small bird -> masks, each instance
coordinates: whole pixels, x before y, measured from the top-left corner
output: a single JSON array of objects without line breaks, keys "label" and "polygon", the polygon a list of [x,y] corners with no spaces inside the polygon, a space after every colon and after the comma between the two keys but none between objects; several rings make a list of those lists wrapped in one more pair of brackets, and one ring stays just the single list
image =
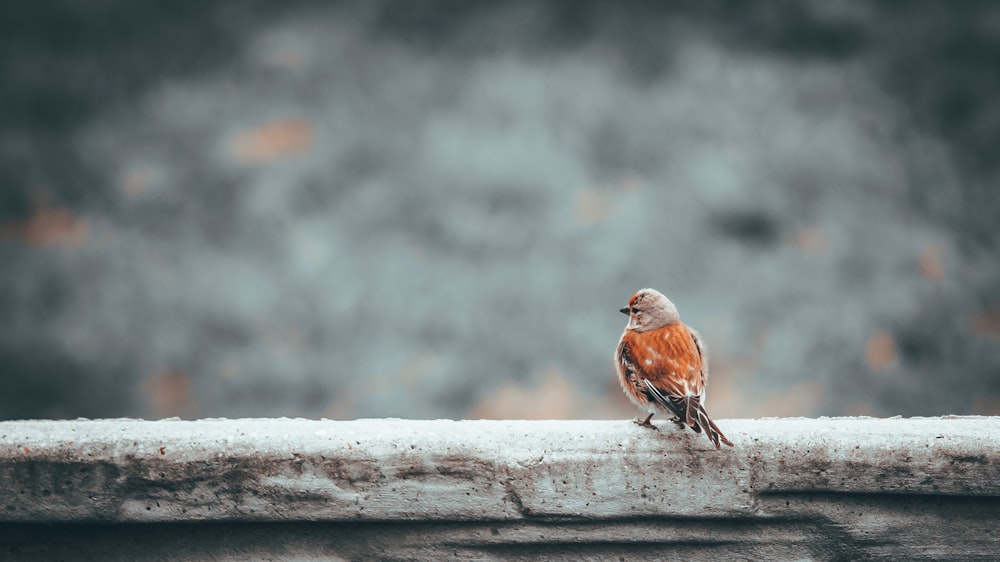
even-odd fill
[{"label": "small bird", "polygon": [[635,419],[635,423],[641,426],[657,429],[650,421],[655,412],[664,412],[674,415],[672,421],[681,427],[687,426],[699,433],[703,430],[718,450],[722,443],[733,446],[709,417],[703,405],[706,394],[708,367],[704,344],[699,334],[681,322],[676,306],[660,292],[647,288],[636,292],[620,312],[629,316],[629,320],[620,339],[615,356],[615,363],[620,383],[625,393],[634,404],[650,414],[643,420]]}]

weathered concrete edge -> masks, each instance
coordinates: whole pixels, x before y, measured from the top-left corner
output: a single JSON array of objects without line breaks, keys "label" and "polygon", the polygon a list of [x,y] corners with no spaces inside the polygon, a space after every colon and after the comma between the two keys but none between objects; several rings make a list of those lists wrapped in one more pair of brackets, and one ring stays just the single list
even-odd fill
[{"label": "weathered concrete edge", "polygon": [[780,512],[768,498],[789,493],[880,494],[1000,497],[1000,417],[948,417],[944,418],[799,418],[719,421],[737,447],[715,451],[703,436],[665,424],[659,433],[622,421],[474,421],[381,419],[348,421],[268,419],[179,421],[101,420],[0,422],[0,520],[9,522],[257,521],[616,519],[638,516],[705,517],[766,517]]}]

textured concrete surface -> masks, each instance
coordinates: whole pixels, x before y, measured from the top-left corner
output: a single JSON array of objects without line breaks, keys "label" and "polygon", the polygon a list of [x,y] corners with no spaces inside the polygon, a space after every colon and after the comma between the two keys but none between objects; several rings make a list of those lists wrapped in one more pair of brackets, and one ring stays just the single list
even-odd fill
[{"label": "textured concrete surface", "polygon": [[377,419],[342,422],[299,419],[32,421],[0,422],[0,558],[126,559],[140,555],[145,559],[345,559],[534,558],[560,559],[653,558],[670,554],[738,558],[990,558],[1000,551],[1000,417],[720,420],[736,448],[716,452],[704,437],[665,426],[656,433],[623,421],[432,421]]}]

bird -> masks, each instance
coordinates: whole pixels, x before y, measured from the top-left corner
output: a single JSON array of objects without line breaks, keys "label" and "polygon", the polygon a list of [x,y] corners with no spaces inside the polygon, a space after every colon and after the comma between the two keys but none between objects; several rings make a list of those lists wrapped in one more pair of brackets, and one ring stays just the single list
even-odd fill
[{"label": "bird", "polygon": [[620,312],[630,317],[621,336],[615,354],[615,367],[624,393],[635,405],[648,414],[641,422],[638,417],[633,421],[640,426],[657,429],[650,421],[655,412],[663,412],[673,416],[672,421],[680,427],[689,427],[697,433],[704,431],[718,451],[722,444],[734,446],[710,418],[704,407],[708,374],[708,363],[704,342],[699,333],[682,322],[676,307],[666,296],[654,289],[646,288],[636,292]]}]

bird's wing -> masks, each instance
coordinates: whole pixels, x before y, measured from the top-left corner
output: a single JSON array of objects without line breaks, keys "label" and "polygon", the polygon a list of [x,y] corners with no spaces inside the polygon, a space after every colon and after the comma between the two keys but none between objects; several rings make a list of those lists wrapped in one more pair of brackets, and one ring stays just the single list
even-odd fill
[{"label": "bird's wing", "polygon": [[709,374],[709,367],[705,344],[699,332],[689,327],[686,327],[696,347],[700,361],[700,367],[698,380],[696,382],[696,387],[700,388],[699,396],[704,403],[707,386],[707,382]]},{"label": "bird's wing", "polygon": [[624,390],[639,403],[645,402],[650,403],[661,402],[657,397],[655,392],[650,390],[646,376],[647,367],[639,363],[640,359],[636,357],[635,348],[634,333],[626,333],[619,346],[618,355],[620,382]]},{"label": "bird's wing", "polygon": [[624,339],[619,345],[617,356],[623,376],[630,380],[634,380],[637,372],[637,368],[629,346],[627,341]]},{"label": "bird's wing", "polygon": [[637,355],[645,354],[637,358],[641,371],[646,378],[663,393],[680,397],[689,396],[701,396],[705,384],[702,372],[702,350],[687,327],[682,324],[675,324],[657,330],[644,333],[642,340],[637,346]]},{"label": "bird's wing", "polygon": [[675,393],[665,392],[652,383],[649,379],[641,379],[646,391],[645,394],[651,397],[656,402],[682,420],[687,420],[687,398]]}]

